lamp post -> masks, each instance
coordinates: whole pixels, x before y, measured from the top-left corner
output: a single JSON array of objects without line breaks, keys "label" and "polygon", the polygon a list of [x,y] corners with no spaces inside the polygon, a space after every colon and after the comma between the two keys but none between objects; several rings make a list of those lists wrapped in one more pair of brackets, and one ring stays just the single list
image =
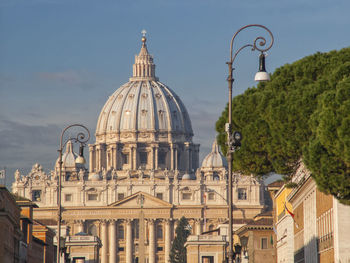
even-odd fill
[{"label": "lamp post", "polygon": [[[60,139],[60,147],[58,151],[59,153],[59,175],[58,179],[57,200],[58,204],[57,223],[57,263],[60,263],[61,241],[61,227],[62,211],[61,202],[62,176],[62,163],[63,165],[62,157],[62,153],[63,149],[68,142],[72,141],[80,144],[79,156],[74,160],[78,164],[85,164],[85,159],[83,155],[83,148],[85,144],[90,138],[90,133],[88,129],[84,126],[80,124],[73,124],[68,126],[62,131]],[[85,131],[77,133],[76,137],[72,137],[68,138],[64,143],[63,141],[63,137],[66,131],[73,127],[79,127],[84,129]]]},{"label": "lamp post", "polygon": [[[256,73],[255,78],[256,81],[266,81],[270,80],[269,74],[265,71],[265,56],[264,52],[268,50],[272,47],[274,40],[273,36],[270,30],[266,27],[262,25],[256,24],[251,24],[243,27],[238,30],[233,36],[231,40],[230,47],[230,60],[228,63],[227,61],[229,73],[227,80],[228,81],[229,95],[229,99],[228,108],[229,110],[228,123],[226,123],[225,130],[227,134],[227,144],[228,148],[227,152],[228,166],[228,171],[229,181],[228,185],[229,189],[229,212],[229,254],[228,252],[229,259],[229,263],[233,263],[233,194],[232,190],[233,178],[232,165],[233,157],[233,153],[241,144],[242,135],[237,131],[233,132],[232,129],[232,88],[234,80],[233,76],[233,64],[238,54],[245,48],[250,47],[252,51],[257,50],[261,52],[259,56],[259,71]],[[269,45],[266,45],[266,38],[259,36],[251,43],[244,45],[238,49],[234,54],[233,51],[233,47],[234,41],[237,35],[243,30],[250,27],[254,27],[261,28],[267,31],[271,38],[271,41]]]}]

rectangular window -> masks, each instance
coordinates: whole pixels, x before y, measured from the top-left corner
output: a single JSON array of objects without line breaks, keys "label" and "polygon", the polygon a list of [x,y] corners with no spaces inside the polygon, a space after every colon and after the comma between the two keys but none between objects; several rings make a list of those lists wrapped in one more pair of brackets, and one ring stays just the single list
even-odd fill
[{"label": "rectangular window", "polygon": [[165,165],[166,163],[166,154],[167,156],[166,152],[160,151],[158,153],[158,164],[161,165]]},{"label": "rectangular window", "polygon": [[118,230],[117,235],[119,239],[124,239],[124,226],[123,225],[119,225],[118,228]]},{"label": "rectangular window", "polygon": [[267,249],[267,243],[268,245],[267,239],[268,238],[261,238],[261,249]]},{"label": "rectangular window", "polygon": [[124,193],[118,193],[118,200],[120,200],[124,199]]},{"label": "rectangular window", "polygon": [[161,200],[163,200],[163,193],[156,193],[156,197]]},{"label": "rectangular window", "polygon": [[118,251],[124,251],[124,247],[118,247]]},{"label": "rectangular window", "polygon": [[158,225],[157,228],[157,239],[163,239],[163,229],[161,225]]},{"label": "rectangular window", "polygon": [[135,239],[139,239],[139,220],[135,220],[133,221],[132,234],[132,238]]},{"label": "rectangular window", "polygon": [[202,263],[214,263],[214,256],[202,256]]},{"label": "rectangular window", "polygon": [[40,202],[41,200],[41,190],[33,190],[32,193],[32,201],[36,201]]},{"label": "rectangular window", "polygon": [[148,158],[148,153],[146,152],[139,152],[140,164],[143,165],[147,164]]},{"label": "rectangular window", "polygon": [[22,230],[21,228],[23,234],[22,237],[22,241],[26,243],[27,245],[28,243],[28,223],[25,221],[21,221],[21,226]]},{"label": "rectangular window", "polygon": [[185,200],[191,200],[191,195],[192,197],[191,193],[183,193],[182,195],[182,199]]},{"label": "rectangular window", "polygon": [[163,247],[157,247],[157,251],[163,251]]},{"label": "rectangular window", "polygon": [[65,201],[67,202],[71,202],[72,200],[72,194],[65,194]]},{"label": "rectangular window", "polygon": [[98,195],[96,194],[88,194],[88,200],[91,201],[96,201],[98,197]]},{"label": "rectangular window", "polygon": [[129,154],[127,153],[122,153],[122,160],[123,164],[128,164],[129,162]]},{"label": "rectangular window", "polygon": [[209,193],[208,196],[208,200],[214,200],[215,198],[215,194],[213,193]]},{"label": "rectangular window", "polygon": [[247,200],[247,192],[246,188],[238,188],[238,200]]}]

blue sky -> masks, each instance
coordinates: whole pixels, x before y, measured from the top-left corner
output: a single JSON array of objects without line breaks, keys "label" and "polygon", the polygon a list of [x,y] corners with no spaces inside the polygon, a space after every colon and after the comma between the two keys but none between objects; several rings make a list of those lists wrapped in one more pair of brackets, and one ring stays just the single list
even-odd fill
[{"label": "blue sky", "polygon": [[[35,162],[39,162],[48,171],[52,168],[57,155],[60,131],[67,125],[78,122],[87,125],[94,134],[98,115],[108,96],[131,77],[134,55],[139,52],[142,28],[147,30],[148,48],[155,58],[157,76],[181,97],[189,112],[195,134],[194,141],[201,144],[201,158],[208,153],[215,135],[215,122],[226,105],[228,93],[226,80],[227,68],[225,62],[229,60],[229,44],[232,36],[242,26],[255,23],[267,26],[274,33],[275,43],[267,56],[267,67],[270,72],[283,65],[319,51],[324,52],[349,46],[350,40],[350,19],[348,13],[350,9],[350,0],[313,0],[305,1],[267,0],[263,1],[253,0],[136,0],[132,1],[106,0],[97,1],[85,0],[0,0],[0,168],[6,166],[12,181],[14,168],[18,168],[26,174]],[[257,68],[258,53],[247,50],[240,54],[235,63],[234,95],[241,93],[247,88],[255,85],[253,78]],[[264,32],[258,29],[241,31],[236,43],[236,48],[249,43]]]}]

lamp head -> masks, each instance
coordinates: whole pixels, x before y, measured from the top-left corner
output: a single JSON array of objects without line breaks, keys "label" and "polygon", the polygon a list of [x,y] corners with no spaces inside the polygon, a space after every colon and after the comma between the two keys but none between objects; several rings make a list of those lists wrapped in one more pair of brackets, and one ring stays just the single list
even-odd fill
[{"label": "lamp head", "polygon": [[75,162],[77,164],[82,164],[82,165],[86,163],[86,161],[83,155],[84,145],[82,144],[80,144],[79,155],[76,159]]},{"label": "lamp head", "polygon": [[265,54],[262,52],[259,57],[259,70],[256,74],[255,77],[255,81],[270,81],[270,75],[266,72],[265,63]]}]

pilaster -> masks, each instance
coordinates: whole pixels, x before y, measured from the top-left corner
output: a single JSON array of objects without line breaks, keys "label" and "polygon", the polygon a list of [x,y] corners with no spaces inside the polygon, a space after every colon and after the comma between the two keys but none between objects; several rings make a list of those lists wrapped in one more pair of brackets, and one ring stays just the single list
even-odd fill
[{"label": "pilaster", "polygon": [[101,240],[102,244],[101,253],[101,263],[108,263],[107,252],[108,254],[108,241],[107,228],[107,224],[108,224],[106,220],[102,220],[101,223]]},{"label": "pilaster", "polygon": [[109,244],[110,242],[109,249],[109,262],[111,263],[115,263],[117,260],[117,252],[116,235],[117,235],[116,230],[116,221],[114,220],[110,220],[109,225]]},{"label": "pilaster", "polygon": [[148,219],[149,233],[149,263],[155,263],[155,248],[156,244],[155,235],[155,224],[156,224],[154,219],[150,219],[149,221]]},{"label": "pilaster", "polygon": [[169,262],[170,258],[171,242],[171,229],[172,221],[170,219],[166,219],[165,222],[165,261],[166,263]]},{"label": "pilaster", "polygon": [[132,220],[128,219],[126,221],[126,263],[133,263],[132,256],[133,253],[132,248],[133,247],[132,240]]}]

